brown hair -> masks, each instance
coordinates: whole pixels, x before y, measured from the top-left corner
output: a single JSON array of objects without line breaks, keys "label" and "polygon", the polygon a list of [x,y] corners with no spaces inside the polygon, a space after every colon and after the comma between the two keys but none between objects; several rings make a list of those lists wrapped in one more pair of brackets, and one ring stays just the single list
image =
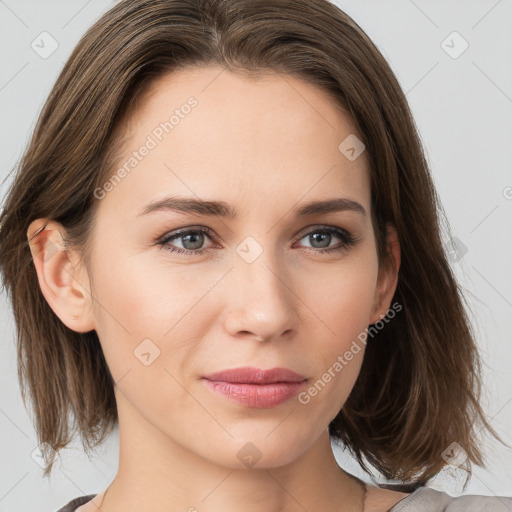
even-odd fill
[{"label": "brown hair", "polygon": [[[60,74],[39,117],[31,139],[20,162],[1,215],[0,266],[12,303],[17,330],[18,372],[25,408],[27,389],[34,407],[37,433],[49,476],[58,451],[69,443],[78,429],[86,452],[102,442],[118,421],[113,382],[95,331],[80,333],[68,329],[56,316],[41,293],[26,236],[29,223],[38,218],[50,218],[62,224],[67,231],[66,244],[81,252],[84,264],[89,265],[91,253],[88,243],[98,202],[93,191],[107,180],[118,148],[124,120],[136,106],[135,101],[157,77],[175,70],[214,63],[251,78],[270,71],[292,75],[321,88],[351,117],[366,148],[371,177],[372,220],[376,235],[379,265],[391,264],[385,246],[386,224],[396,226],[401,247],[401,265],[395,299],[404,309],[368,343],[361,371],[350,396],[328,429],[332,438],[344,443],[366,471],[368,463],[388,478],[423,486],[447,464],[441,454],[454,440],[466,450],[469,461],[483,466],[483,457],[475,437],[478,422],[500,439],[486,420],[480,405],[480,363],[462,292],[450,268],[440,237],[440,219],[449,228],[433,184],[424,153],[406,98],[387,62],[366,34],[348,15],[326,0],[124,0],[108,11],[83,35]],[[70,431],[69,412],[74,421]]]}]

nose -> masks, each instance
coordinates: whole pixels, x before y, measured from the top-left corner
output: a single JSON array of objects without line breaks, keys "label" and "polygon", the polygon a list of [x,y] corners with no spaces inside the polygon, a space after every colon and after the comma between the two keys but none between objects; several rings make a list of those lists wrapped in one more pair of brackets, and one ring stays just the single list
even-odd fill
[{"label": "nose", "polygon": [[298,321],[297,306],[300,301],[293,292],[293,286],[289,284],[290,279],[282,262],[278,261],[271,251],[263,251],[255,261],[250,262],[242,256],[236,255],[233,269],[227,279],[225,294],[224,328],[233,337],[257,339],[261,341],[271,341],[290,334],[296,328]]}]

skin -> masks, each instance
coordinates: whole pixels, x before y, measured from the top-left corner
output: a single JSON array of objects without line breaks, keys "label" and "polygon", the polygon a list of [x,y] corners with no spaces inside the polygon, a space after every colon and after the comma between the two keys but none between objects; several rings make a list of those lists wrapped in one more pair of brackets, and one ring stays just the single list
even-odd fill
[{"label": "skin", "polygon": [[[119,470],[101,504],[103,493],[79,511],[94,510],[99,503],[103,512],[150,510],[195,511],[362,511],[362,490],[359,483],[340,468],[334,458],[327,429],[351,392],[363,360],[364,348],[306,405],[293,398],[275,407],[259,409],[245,407],[207,389],[200,377],[213,372],[240,366],[287,367],[316,382],[367,326],[381,318],[389,308],[397,283],[397,271],[379,269],[370,209],[370,176],[365,152],[350,162],[337,147],[350,134],[357,134],[349,119],[321,89],[288,76],[269,74],[254,81],[215,67],[204,67],[160,77],[141,99],[127,126],[125,150],[118,163],[120,167],[146,140],[147,135],[192,95],[199,104],[118,184],[100,201],[92,237],[93,256],[90,269],[80,265],[80,255],[62,245],[63,226],[49,219],[36,219],[27,230],[28,238],[47,221],[48,225],[31,244],[40,287],[50,306],[68,328],[81,332],[96,330],[114,381],[119,417],[120,451]],[[167,210],[136,215],[151,201],[171,194],[226,202],[239,212],[236,220]],[[363,205],[368,217],[351,210],[296,219],[294,210],[308,201],[347,197]],[[154,242],[158,237],[186,227],[209,227],[216,239],[206,236],[194,246],[183,236],[168,242],[167,248],[213,248],[202,255],[174,254]],[[323,226],[348,230],[358,241],[344,250],[319,254],[319,248],[342,245],[336,235],[322,245],[309,236]],[[368,486],[365,511],[386,511],[407,494]],[[144,339],[151,339],[161,354],[147,367],[133,353]],[[251,264],[237,253],[237,247],[250,235],[263,250]],[[243,463],[236,454],[248,442],[256,446],[262,456],[253,467]],[[401,252],[395,230],[388,230],[388,247],[399,269]],[[52,256],[44,258],[53,243]]]}]

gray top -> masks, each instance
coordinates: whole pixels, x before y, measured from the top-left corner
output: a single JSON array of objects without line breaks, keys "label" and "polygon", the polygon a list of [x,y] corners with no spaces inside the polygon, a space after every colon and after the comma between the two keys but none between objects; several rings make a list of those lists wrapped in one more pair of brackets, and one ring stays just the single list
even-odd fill
[{"label": "gray top", "polygon": [[446,493],[432,489],[428,487],[419,487],[408,496],[401,500],[387,512],[512,512],[512,495],[509,497],[474,495],[465,495],[457,497],[453,497]]},{"label": "gray top", "polygon": [[[508,497],[487,496],[475,495],[466,495],[458,497],[453,497],[443,492],[422,486],[417,488],[408,496],[399,501],[396,505],[391,508],[388,512],[512,512],[512,496]],[[75,498],[56,512],[73,512],[80,506],[93,499],[97,494],[92,494]],[[390,485],[381,485],[380,487],[395,489],[399,489]]]}]

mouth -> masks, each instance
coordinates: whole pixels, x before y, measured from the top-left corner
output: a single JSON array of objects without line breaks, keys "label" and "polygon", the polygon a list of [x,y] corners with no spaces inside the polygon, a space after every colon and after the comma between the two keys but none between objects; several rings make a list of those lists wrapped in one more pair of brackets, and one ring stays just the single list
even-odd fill
[{"label": "mouth", "polygon": [[291,370],[284,368],[274,368],[266,370],[252,367],[243,367],[226,370],[207,375],[202,380],[208,388],[230,400],[245,406],[255,408],[271,408],[285,402],[297,394],[306,382],[307,378]]},{"label": "mouth", "polygon": [[253,367],[239,367],[218,372],[205,376],[205,380],[218,381],[241,384],[263,384],[286,383],[294,383],[306,381],[306,377],[286,368],[278,367],[265,370]]}]

